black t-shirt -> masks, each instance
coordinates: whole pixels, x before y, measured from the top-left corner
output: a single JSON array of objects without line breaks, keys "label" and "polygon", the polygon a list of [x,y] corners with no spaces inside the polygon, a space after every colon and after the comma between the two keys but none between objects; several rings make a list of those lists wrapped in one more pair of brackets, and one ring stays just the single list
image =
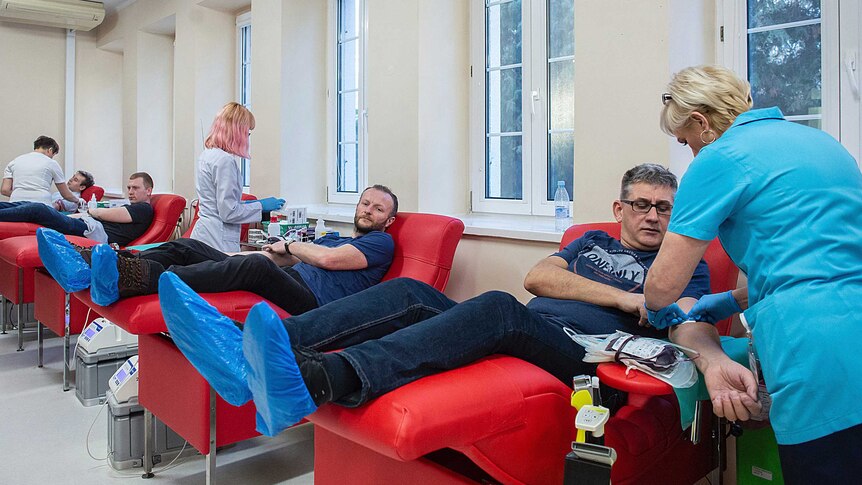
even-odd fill
[{"label": "black t-shirt", "polygon": [[137,202],[124,206],[127,210],[133,222],[128,223],[124,223],[101,221],[107,235],[109,243],[115,243],[124,246],[142,235],[148,229],[151,224],[154,214],[152,206],[146,202]]}]

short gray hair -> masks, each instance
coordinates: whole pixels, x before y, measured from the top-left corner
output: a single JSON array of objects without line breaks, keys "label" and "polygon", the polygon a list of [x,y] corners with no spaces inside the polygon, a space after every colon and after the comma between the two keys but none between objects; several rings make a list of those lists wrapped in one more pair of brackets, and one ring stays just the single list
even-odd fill
[{"label": "short gray hair", "polygon": [[644,183],[656,186],[660,186],[672,188],[675,193],[679,185],[676,176],[666,168],[660,165],[652,163],[645,163],[634,167],[625,172],[622,179],[620,194],[620,199],[628,199],[631,186],[637,183]]}]

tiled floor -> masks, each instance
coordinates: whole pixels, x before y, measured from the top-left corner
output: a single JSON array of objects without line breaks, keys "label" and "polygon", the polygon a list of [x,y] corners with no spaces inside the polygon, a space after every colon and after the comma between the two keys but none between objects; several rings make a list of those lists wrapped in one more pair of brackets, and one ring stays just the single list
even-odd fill
[{"label": "tiled floor", "polygon": [[[62,389],[62,339],[56,338],[46,339],[43,369],[36,367],[35,325],[31,325],[25,335],[25,351],[17,352],[17,337],[14,331],[0,337],[0,449],[4,464],[0,477],[0,483],[21,485],[54,483],[96,485],[114,483],[134,483],[140,479],[140,468],[114,472],[107,464],[107,410],[101,406],[83,407],[75,396],[74,388],[66,393]],[[217,455],[217,478],[219,483],[268,484],[313,484],[313,430],[310,424],[286,431],[275,438],[260,437],[220,449]],[[178,460],[170,470],[156,471],[156,478],[141,485],[161,483],[180,484],[203,484],[205,480],[205,458],[199,455]]]}]

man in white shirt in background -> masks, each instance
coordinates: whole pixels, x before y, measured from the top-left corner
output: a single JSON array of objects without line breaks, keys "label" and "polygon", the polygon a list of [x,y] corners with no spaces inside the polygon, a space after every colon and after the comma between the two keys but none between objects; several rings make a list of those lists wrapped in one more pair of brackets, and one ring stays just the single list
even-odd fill
[{"label": "man in white shirt in background", "polygon": [[37,138],[34,142],[34,151],[17,157],[8,164],[4,172],[0,194],[10,197],[10,202],[38,202],[51,206],[53,201],[51,197],[55,186],[62,198],[70,202],[79,203],[79,198],[75,196],[66,184],[64,175],[58,163],[52,159],[59,151],[59,146],[55,140],[44,135]]},{"label": "man in white shirt in background", "polygon": [[[81,192],[94,185],[94,178],[92,174],[86,171],[79,170],[65,183],[74,196],[80,197]],[[74,202],[64,199],[59,192],[52,193],[53,207],[57,210],[63,212],[71,212],[78,210],[79,202]]]}]

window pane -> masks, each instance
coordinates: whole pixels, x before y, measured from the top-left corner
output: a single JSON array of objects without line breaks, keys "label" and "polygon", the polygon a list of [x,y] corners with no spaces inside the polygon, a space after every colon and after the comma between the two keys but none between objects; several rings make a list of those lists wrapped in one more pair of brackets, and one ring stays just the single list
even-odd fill
[{"label": "window pane", "polygon": [[358,141],[359,120],[358,105],[358,93],[355,92],[342,95],[339,98],[339,115],[340,121],[339,130],[339,142],[354,142]]},{"label": "window pane", "polygon": [[822,119],[810,119],[808,120],[790,120],[796,123],[818,129],[822,129]]},{"label": "window pane", "polygon": [[356,12],[358,0],[341,0],[340,3],[339,30],[339,42],[343,39],[355,37],[358,35],[358,16]]},{"label": "window pane", "polygon": [[779,106],[785,115],[803,115],[819,113],[821,105],[821,40],[819,23],[796,27],[748,34],[749,58],[749,80],[752,86],[752,95],[755,107]]},{"label": "window pane", "polygon": [[748,28],[755,28],[820,18],[821,14],[820,4],[820,0],[749,0],[748,5]]},{"label": "window pane", "polygon": [[489,71],[486,78],[487,84],[486,106],[487,112],[487,133],[518,132],[522,131],[522,68],[511,68],[509,69]]},{"label": "window pane", "polygon": [[357,54],[358,40],[352,40],[341,45],[339,55],[340,68],[339,73],[339,90],[349,90],[358,88],[358,56]]},{"label": "window pane", "polygon": [[522,31],[521,0],[515,0],[508,3],[487,7],[486,20],[486,39],[487,67],[496,67],[521,63]]},{"label": "window pane", "polygon": [[574,55],[574,0],[548,0],[548,54],[550,58]]},{"label": "window pane", "polygon": [[570,60],[565,61],[553,62],[549,64],[549,82],[548,92],[550,93],[549,100],[549,125],[551,130],[570,129],[574,129],[574,63]]},{"label": "window pane", "polygon": [[573,182],[574,151],[574,134],[570,132],[550,134],[548,150],[549,154],[548,161],[547,200],[553,200],[556,191],[557,181],[563,180],[569,195],[572,200],[574,199]]},{"label": "window pane", "polygon": [[341,145],[338,169],[338,192],[358,192],[358,167],[357,163],[358,157],[358,144],[350,143]]},{"label": "window pane", "polygon": [[522,136],[487,136],[486,141],[486,175],[485,179],[486,193],[486,198],[517,199],[522,199]]}]

